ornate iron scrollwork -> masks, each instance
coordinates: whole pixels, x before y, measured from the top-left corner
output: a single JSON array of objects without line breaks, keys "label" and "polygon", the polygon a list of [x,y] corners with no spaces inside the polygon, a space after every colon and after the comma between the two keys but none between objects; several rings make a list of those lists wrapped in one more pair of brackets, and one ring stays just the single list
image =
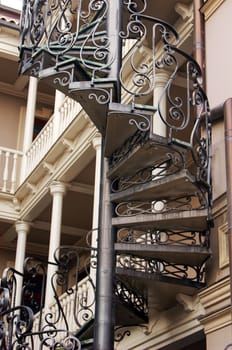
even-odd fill
[{"label": "ornate iron scrollwork", "polygon": [[0,286],[0,349],[8,350],[16,348],[23,348],[28,342],[28,335],[31,332],[33,324],[33,312],[29,307],[21,305],[21,306],[15,305],[15,299],[17,287],[17,282],[16,275],[20,275],[22,277],[20,273],[13,269],[9,268],[4,270]]},{"label": "ornate iron scrollwork", "polygon": [[116,278],[115,285],[115,289],[114,287],[115,294],[120,300],[120,301],[124,303],[138,313],[145,319],[147,319],[148,315],[148,310],[147,301],[145,297],[140,293],[130,286],[121,280],[117,279]]},{"label": "ornate iron scrollwork", "polygon": [[172,212],[189,211],[195,209],[201,209],[207,207],[207,201],[197,197],[197,195],[192,195],[194,196],[188,195],[190,196],[186,196],[175,198],[162,200],[144,201],[131,201],[119,203],[115,208],[115,212],[117,216],[133,216],[143,214],[152,214]]},{"label": "ornate iron scrollwork", "polygon": [[[88,259],[87,263],[89,266],[90,251],[95,252],[94,248],[64,246],[55,251],[54,257],[57,270],[53,276],[51,282],[51,287],[53,290],[55,303],[50,310],[44,310],[44,298],[47,263],[37,259],[31,258],[26,258],[24,266],[24,275],[27,279],[23,289],[23,302],[26,300],[31,307],[25,305],[15,306],[15,295],[17,287],[17,283],[16,274],[23,276],[13,269],[5,270],[1,280],[0,291],[0,349],[8,350],[13,349],[26,349],[30,350],[37,349],[81,349],[81,341],[73,335],[86,322],[93,317],[95,298],[95,287],[92,279],[89,275],[87,279],[89,293],[91,288],[91,298],[87,297],[87,288],[83,294],[79,294],[78,276],[79,272],[79,250],[88,250]],[[60,296],[57,292],[57,286],[65,288],[67,296],[73,295],[72,302],[69,307],[75,326],[71,328],[66,317],[70,316],[64,310],[64,306],[60,300]],[[36,298],[33,287],[33,283],[39,275],[42,282],[39,301],[34,299]],[[71,287],[68,286],[68,275],[70,268],[74,268],[74,275],[75,285]],[[32,307],[38,312],[35,316]],[[96,257],[94,252],[92,255]],[[96,264],[92,263],[92,267]]]},{"label": "ornate iron scrollwork", "polygon": [[106,22],[108,10],[108,0],[100,0],[102,1],[92,0],[88,1],[82,0],[77,3],[73,0],[49,1],[40,0],[38,1],[25,1],[22,14],[21,25],[21,29],[20,48],[22,57],[25,48],[31,52],[27,56],[26,61],[23,59],[23,65],[32,61],[32,57],[43,51],[53,64],[54,68],[60,62],[70,61],[70,59],[76,60],[76,63],[82,66],[90,75],[90,80],[107,75],[109,66],[111,65],[115,55],[109,49],[109,41],[106,29]]},{"label": "ornate iron scrollwork", "polygon": [[116,327],[115,326],[115,330],[114,341],[117,342],[121,342],[125,337],[126,336],[130,336],[131,334],[131,330],[127,328],[134,328],[134,327],[143,329],[143,333],[145,334],[149,334],[149,329],[147,325],[139,324],[135,324],[133,325],[124,325]]},{"label": "ornate iron scrollwork", "polygon": [[200,283],[204,282],[205,278],[205,270],[204,266],[195,266],[183,264],[178,264],[169,262],[164,260],[156,259],[143,258],[131,255],[124,255],[122,254],[117,256],[117,267],[133,270],[132,271],[142,272],[156,275],[162,277],[160,278],[170,277],[174,278],[178,280],[185,280],[189,282],[195,282]]},{"label": "ornate iron scrollwork", "polygon": [[139,227],[129,228],[125,227],[117,231],[117,241],[120,243],[134,244],[155,245],[177,245],[192,246],[196,246],[209,247],[209,233],[206,231],[194,231],[172,230],[160,230],[153,228],[148,229]]},{"label": "ornate iron scrollwork", "polygon": [[[162,92],[155,107],[158,110],[154,117],[166,126],[167,130],[167,134],[171,142],[182,139],[181,132],[187,132],[188,143],[188,147],[192,155],[192,159],[197,168],[198,178],[209,183],[209,168],[208,164],[210,156],[210,125],[208,100],[201,86],[202,82],[202,75],[201,70],[196,61],[179,47],[179,37],[174,27],[163,21],[147,14],[147,1],[124,0],[124,6],[129,15],[129,19],[126,28],[119,35],[124,39],[133,38],[136,42],[134,46],[123,61],[120,71],[120,82],[122,87],[131,97],[132,103],[144,96],[150,96],[151,99],[156,86],[157,75],[164,72],[167,76]],[[174,86],[179,75],[185,79],[185,85],[182,96],[178,96]],[[206,126],[206,137],[201,137],[201,131],[203,124]],[[143,57],[141,52],[149,51],[151,55],[146,55],[149,59]],[[130,79],[128,79],[128,65],[130,68]],[[162,107],[164,102],[167,108],[165,112]],[[188,130],[192,127],[192,133]]]},{"label": "ornate iron scrollwork", "polygon": [[123,145],[112,154],[111,159],[111,168],[113,168],[116,164],[130,153],[133,149],[135,147],[142,144],[146,141],[148,137],[148,133],[146,132],[142,132],[138,130],[137,131],[137,132],[128,139],[126,141]]},{"label": "ornate iron scrollwork", "polygon": [[176,153],[172,154],[167,152],[167,156],[165,160],[162,159],[155,162],[154,165],[137,171],[135,174],[129,176],[119,177],[112,180],[111,187],[112,192],[120,192],[138,184],[143,184],[163,178],[172,174],[176,173],[183,168],[183,158],[180,153]]},{"label": "ornate iron scrollwork", "polygon": [[[145,43],[147,38],[147,28],[146,23],[153,23],[152,38],[152,43],[155,44],[156,40],[156,31],[159,26],[160,28],[160,32],[164,45],[167,45],[174,41],[176,44],[178,41],[178,35],[174,28],[167,23],[159,19],[146,15],[147,1],[145,0],[141,2],[125,0],[123,3],[129,14],[129,20],[126,27],[126,30],[120,33],[121,38],[126,39],[132,38],[136,39],[136,43],[127,58],[123,63],[120,72],[120,79],[121,85],[125,91],[133,96],[133,98],[149,95],[154,90],[155,84],[156,56],[155,46],[152,46],[152,56],[150,62],[144,63],[137,63],[138,54],[142,46],[145,47]],[[131,84],[129,85],[124,72],[126,71],[125,67],[128,67],[129,64],[133,73],[133,76],[131,80]]]}]

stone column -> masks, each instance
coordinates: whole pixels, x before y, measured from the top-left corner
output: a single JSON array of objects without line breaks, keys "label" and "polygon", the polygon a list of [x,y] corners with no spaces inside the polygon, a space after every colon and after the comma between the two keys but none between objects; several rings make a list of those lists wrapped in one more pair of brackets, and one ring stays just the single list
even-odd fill
[{"label": "stone column", "polygon": [[[102,155],[101,148],[102,140],[100,134],[97,134],[92,141],[93,147],[96,150],[95,169],[94,194],[93,203],[92,228],[91,248],[97,248],[97,244],[99,229],[99,208],[100,198],[101,176],[101,159]],[[88,292],[88,305],[92,305],[92,311],[94,312],[95,305],[94,301],[95,297],[95,293],[91,285]],[[96,265],[91,263],[90,270],[90,276],[95,286],[96,284],[96,267],[91,267]],[[96,257],[96,250],[94,250],[91,255]]]},{"label": "stone column", "polygon": [[[161,115],[164,120],[166,119],[167,107],[167,102],[166,93],[164,90],[169,78],[169,74],[167,72],[163,71],[162,72],[156,73],[155,82],[155,86],[153,96],[153,103],[154,107],[158,108],[158,104],[160,108],[160,111],[157,110],[153,117],[153,133],[160,136],[165,137],[166,137],[167,129],[166,125],[162,119],[161,120]],[[162,201],[154,201],[152,205],[152,209],[153,209],[155,213],[157,210],[160,211],[162,210],[164,206],[164,202]],[[153,176],[155,176],[155,180],[159,178],[159,169],[154,169],[153,172]]]},{"label": "stone column", "polygon": [[65,94],[58,90],[56,90],[55,96],[54,113],[54,118],[53,135],[53,140],[56,141],[56,139],[57,139],[60,126],[60,121],[61,113],[60,109],[63,103],[65,98]]},{"label": "stone column", "polygon": [[[50,192],[53,198],[52,209],[51,221],[50,236],[49,248],[48,261],[51,263],[55,263],[54,257],[54,253],[56,249],[60,246],[61,230],[62,217],[63,197],[66,191],[66,187],[63,183],[54,181],[50,187]],[[48,264],[47,273],[46,293],[45,298],[45,308],[47,309],[52,302],[53,302],[53,298],[54,294],[51,285],[52,276],[53,276],[57,269],[57,266],[50,264]]]},{"label": "stone column", "polygon": [[27,103],[25,121],[24,133],[23,146],[23,153],[24,155],[22,160],[21,175],[21,181],[23,181],[25,175],[26,167],[26,158],[25,154],[32,142],[33,138],[34,122],[36,106],[37,92],[38,83],[38,79],[34,77],[30,77],[29,82],[28,94],[27,99]]},{"label": "stone column", "polygon": [[94,148],[96,152],[95,169],[94,193],[93,204],[92,231],[93,229],[92,237],[91,246],[95,248],[97,248],[97,238],[98,232],[97,230],[99,226],[99,208],[100,194],[101,174],[101,148],[102,140],[100,135],[96,135],[92,142]]},{"label": "stone column", "polygon": [[[162,136],[166,137],[166,127],[165,123],[161,119],[160,115],[161,114],[163,118],[165,121],[167,112],[166,103],[166,94],[162,95],[164,93],[164,89],[167,83],[169,78],[169,74],[167,72],[163,71],[163,72],[156,73],[155,80],[155,86],[153,96],[153,103],[154,107],[158,108],[158,105],[160,101],[160,114],[159,111],[158,111],[154,114],[153,121],[153,133]],[[163,98],[160,100],[161,96]]]},{"label": "stone column", "polygon": [[[30,229],[31,224],[29,222],[23,221],[20,221],[16,222],[15,227],[17,234],[17,245],[16,249],[15,266],[15,270],[16,270],[22,274],[23,272],[23,267],[25,256],[27,235]],[[17,284],[16,297],[15,304],[16,306],[21,305],[22,290],[23,282],[23,276],[18,275],[16,276]]]}]

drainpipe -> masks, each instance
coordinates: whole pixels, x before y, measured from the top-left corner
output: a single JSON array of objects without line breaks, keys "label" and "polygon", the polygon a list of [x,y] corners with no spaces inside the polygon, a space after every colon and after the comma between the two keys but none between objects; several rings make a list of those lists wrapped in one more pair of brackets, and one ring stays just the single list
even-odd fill
[{"label": "drainpipe", "polygon": [[205,24],[204,17],[200,10],[204,3],[204,0],[194,0],[194,36],[195,40],[194,44],[195,50],[194,55],[195,53],[195,59],[199,65],[201,69],[202,73],[203,81],[202,87],[205,88],[204,83],[205,85]]},{"label": "drainpipe", "polygon": [[229,251],[229,255],[230,277],[230,283],[231,303],[232,306],[232,98],[230,98],[225,101],[224,108],[225,131],[225,145],[226,167],[227,190],[227,211],[228,229]]}]

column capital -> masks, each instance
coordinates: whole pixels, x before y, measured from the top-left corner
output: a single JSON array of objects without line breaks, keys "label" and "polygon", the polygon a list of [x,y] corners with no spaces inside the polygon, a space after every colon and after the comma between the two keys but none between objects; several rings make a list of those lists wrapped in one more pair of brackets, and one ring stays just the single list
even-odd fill
[{"label": "column capital", "polygon": [[50,185],[50,192],[53,196],[53,194],[59,193],[63,195],[67,192],[66,191],[67,185],[65,183],[58,181],[53,181]]},{"label": "column capital", "polygon": [[95,150],[96,151],[101,147],[102,139],[101,135],[98,133],[97,133],[92,140],[92,143],[93,147]]},{"label": "column capital", "polygon": [[30,229],[32,225],[32,223],[31,222],[23,221],[20,220],[15,223],[15,228],[17,233],[22,232],[29,233]]},{"label": "column capital", "polygon": [[170,73],[166,72],[168,71],[163,70],[159,72],[156,72],[155,79],[155,88],[158,87],[164,87],[169,79],[170,77]]}]

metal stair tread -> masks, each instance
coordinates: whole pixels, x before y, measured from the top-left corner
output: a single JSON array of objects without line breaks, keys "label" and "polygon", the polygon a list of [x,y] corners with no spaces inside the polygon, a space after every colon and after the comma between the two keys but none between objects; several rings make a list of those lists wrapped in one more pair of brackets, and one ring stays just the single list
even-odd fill
[{"label": "metal stair tread", "polygon": [[[205,287],[205,283],[203,282],[194,281],[190,279],[186,278],[177,278],[168,276],[164,276],[160,273],[151,273],[140,271],[136,271],[130,268],[126,268],[116,267],[116,274],[120,276],[125,276],[137,281],[141,280],[145,280],[147,285],[149,282],[153,282],[152,290],[159,290],[160,297],[162,298],[162,293],[159,289],[163,287],[164,289],[166,283],[166,289],[169,289],[168,294],[173,295],[175,299],[178,292],[178,287],[180,292],[188,294],[193,294],[195,288],[199,289]],[[162,310],[162,300],[160,302],[160,307]],[[171,286],[171,288],[167,288],[167,284]],[[186,290],[182,289],[186,286]],[[165,299],[163,302],[166,303]],[[139,281],[137,284],[139,285]],[[188,292],[189,289],[189,293]]]},{"label": "metal stair tread", "polygon": [[194,209],[196,210],[182,211],[172,211],[164,213],[144,214],[137,215],[131,216],[126,216],[116,217],[112,218],[112,225],[116,227],[133,227],[133,226],[146,228],[147,227],[154,227],[157,229],[169,229],[176,230],[174,229],[193,230],[202,231],[208,228],[208,209]]},{"label": "metal stair tread", "polygon": [[114,91],[114,82],[111,80],[104,79],[104,84],[100,79],[93,82],[92,81],[82,82],[74,82],[69,85],[69,96],[75,100],[80,103],[83,108],[93,122],[101,133],[105,134],[106,124],[106,119],[108,108],[108,104],[111,92]]},{"label": "metal stair tread", "polygon": [[[105,148],[104,152],[106,157],[110,157],[113,152],[118,148],[130,137],[136,132],[138,128],[135,123],[146,122],[150,122],[151,118],[155,111],[146,110],[145,105],[143,110],[139,109],[135,109],[131,104],[127,105],[120,104],[116,103],[110,103],[108,112],[107,117],[107,123],[105,143]],[[131,122],[132,119],[136,122]]]},{"label": "metal stair tread", "polygon": [[137,172],[138,170],[153,166],[157,161],[161,161],[170,160],[170,153],[182,153],[186,150],[178,146],[176,147],[169,144],[167,138],[156,135],[152,135],[142,142],[135,145],[131,151],[125,156],[119,157],[120,159],[119,161],[111,166],[107,175],[111,178],[127,176]]},{"label": "metal stair tread", "polygon": [[126,201],[149,200],[175,198],[182,196],[194,194],[198,189],[195,177],[190,174],[188,170],[184,169],[176,173],[145,183],[141,183],[133,186],[125,190],[119,192],[111,193],[111,201],[117,203],[121,201]]},{"label": "metal stair tread", "polygon": [[199,246],[183,245],[153,244],[126,243],[125,243],[116,243],[114,244],[116,254],[131,254],[137,257],[147,258],[151,258],[163,260],[167,260],[170,262],[174,262],[178,264],[198,265],[202,263],[211,255],[211,251],[206,247]]}]

